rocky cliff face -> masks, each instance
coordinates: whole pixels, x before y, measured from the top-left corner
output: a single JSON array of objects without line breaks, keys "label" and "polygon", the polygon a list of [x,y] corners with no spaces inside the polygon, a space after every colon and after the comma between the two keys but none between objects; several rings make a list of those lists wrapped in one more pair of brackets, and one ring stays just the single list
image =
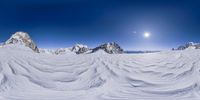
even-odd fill
[{"label": "rocky cliff face", "polygon": [[92,52],[95,52],[99,50],[103,50],[108,53],[111,54],[119,54],[123,53],[123,49],[116,43],[114,42],[110,42],[112,43],[106,43],[99,46],[93,49]]},{"label": "rocky cliff face", "polygon": [[76,52],[74,53],[79,54],[85,53],[89,50],[88,46],[80,44],[76,44],[76,45],[72,47],[72,52]]},{"label": "rocky cliff face", "polygon": [[4,44],[4,45],[11,44],[18,44],[26,46],[30,48],[35,52],[39,53],[39,50],[35,43],[33,41],[28,34],[29,33],[23,32],[17,32],[11,36]]}]

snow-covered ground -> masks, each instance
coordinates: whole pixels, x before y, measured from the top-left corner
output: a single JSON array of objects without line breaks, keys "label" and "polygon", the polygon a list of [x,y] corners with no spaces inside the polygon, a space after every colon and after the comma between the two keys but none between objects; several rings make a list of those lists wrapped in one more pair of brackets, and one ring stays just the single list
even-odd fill
[{"label": "snow-covered ground", "polygon": [[167,51],[155,53],[139,54],[108,54],[103,51],[98,51],[91,54],[84,54],[76,55],[75,53],[71,53],[62,55],[54,55],[42,53],[34,53],[30,48],[8,46],[0,48],[0,100],[200,100],[200,50]]}]

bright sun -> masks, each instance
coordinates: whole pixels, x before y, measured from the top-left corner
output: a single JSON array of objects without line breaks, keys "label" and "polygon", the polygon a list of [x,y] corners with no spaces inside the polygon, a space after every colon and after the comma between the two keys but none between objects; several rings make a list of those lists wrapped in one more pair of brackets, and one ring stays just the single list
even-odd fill
[{"label": "bright sun", "polygon": [[150,37],[150,33],[146,32],[145,31],[144,36],[145,38],[149,38]]}]

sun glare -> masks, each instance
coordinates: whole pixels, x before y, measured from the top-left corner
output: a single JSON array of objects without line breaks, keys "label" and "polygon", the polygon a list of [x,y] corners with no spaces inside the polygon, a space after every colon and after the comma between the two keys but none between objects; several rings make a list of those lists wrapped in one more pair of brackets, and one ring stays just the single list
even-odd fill
[{"label": "sun glare", "polygon": [[150,33],[146,32],[145,31],[144,36],[145,38],[149,38],[150,37]]}]

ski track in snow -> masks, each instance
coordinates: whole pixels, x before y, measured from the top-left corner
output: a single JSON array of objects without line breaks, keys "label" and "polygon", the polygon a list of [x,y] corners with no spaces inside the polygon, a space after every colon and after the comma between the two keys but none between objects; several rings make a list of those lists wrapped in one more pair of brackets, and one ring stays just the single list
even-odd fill
[{"label": "ski track in snow", "polygon": [[171,51],[165,51],[157,53],[137,54],[106,54],[98,53],[77,55],[73,54],[59,55],[37,54],[30,51],[16,50],[11,50],[8,48],[0,48],[0,100],[170,100],[200,100],[200,50]]}]

